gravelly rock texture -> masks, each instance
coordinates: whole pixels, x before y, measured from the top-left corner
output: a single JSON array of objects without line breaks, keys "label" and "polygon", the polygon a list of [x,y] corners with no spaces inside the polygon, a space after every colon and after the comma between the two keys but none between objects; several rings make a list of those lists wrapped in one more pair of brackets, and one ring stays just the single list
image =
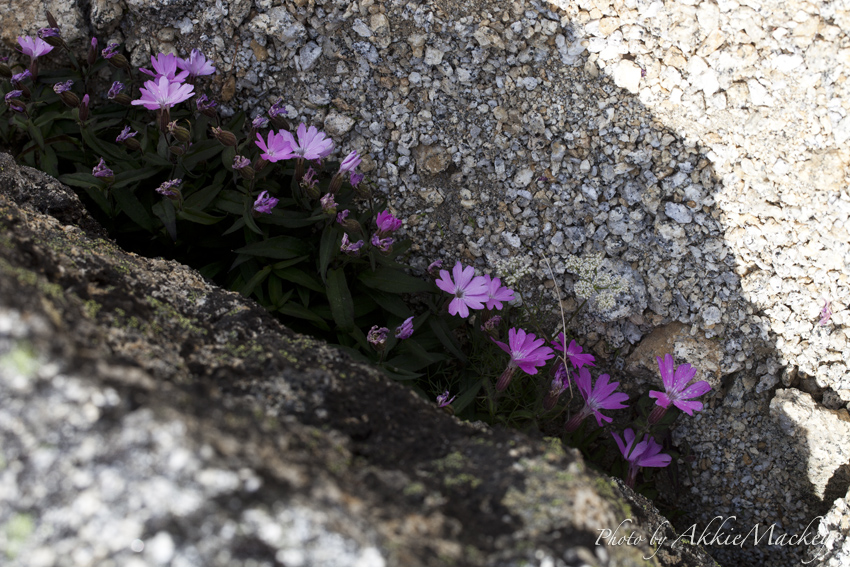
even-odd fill
[{"label": "gravelly rock texture", "polygon": [[[7,155],[0,155],[0,528],[0,547],[9,566],[264,566],[569,565],[644,565],[654,550],[646,541],[665,521],[646,500],[608,478],[589,471],[575,451],[565,451],[559,443],[462,423],[409,391],[319,342],[293,334],[251,301],[209,285],[196,272],[174,262],[137,257],[96,236],[89,217],[67,189],[29,168],[18,168]],[[713,561],[700,547],[669,544],[655,556],[660,565],[712,565]],[[599,528],[615,528],[630,517],[645,541],[640,545],[595,546]],[[37,210],[63,202],[62,214],[92,228],[90,234]]]},{"label": "gravelly rock texture", "polygon": [[[771,404],[778,387],[809,392],[816,403],[845,417],[850,398],[850,194],[850,91],[850,6],[847,1],[683,0],[431,0],[301,0],[122,2],[94,1],[88,7],[47,5],[77,36],[89,29],[126,44],[135,63],[145,62],[151,53],[200,47],[217,62],[216,90],[227,111],[261,112],[277,96],[285,97],[291,116],[334,132],[341,154],[355,148],[369,155],[361,167],[404,220],[421,268],[435,258],[460,259],[491,272],[506,258],[528,263],[531,273],[518,284],[525,304],[555,305],[554,287],[560,288],[567,310],[579,305],[572,295],[576,278],[565,268],[569,255],[602,251],[612,271],[629,276],[630,286],[613,313],[594,306],[573,321],[574,328],[621,382],[650,383],[653,357],[672,344],[679,362],[692,361],[716,387],[707,411],[678,428],[678,439],[696,451],[698,467],[682,523],[706,524],[718,514],[737,515],[740,526],[776,523],[789,531],[800,531],[831,504],[814,488],[834,474],[836,496],[845,493],[842,453],[818,450],[816,436],[801,446],[782,424],[785,404]],[[797,565],[800,548],[713,548],[722,563]],[[12,25],[30,33],[44,23],[41,3],[14,2]],[[818,324],[825,300],[831,303],[832,318]],[[810,449],[826,458],[807,468]],[[804,396],[790,401],[805,415]],[[543,255],[552,260],[554,279],[543,264]]]}]

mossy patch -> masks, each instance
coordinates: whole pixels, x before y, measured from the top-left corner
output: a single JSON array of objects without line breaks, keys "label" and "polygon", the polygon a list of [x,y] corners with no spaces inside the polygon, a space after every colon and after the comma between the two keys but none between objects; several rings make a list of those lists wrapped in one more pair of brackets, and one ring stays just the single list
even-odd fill
[{"label": "mossy patch", "polygon": [[7,368],[18,374],[28,378],[34,375],[39,366],[36,354],[29,343],[25,342],[20,342],[15,345],[12,350],[0,357],[0,367]]},{"label": "mossy patch", "polygon": [[9,559],[14,559],[18,554],[20,550],[35,530],[35,523],[31,515],[27,514],[15,514],[4,526],[7,541],[6,554]]}]

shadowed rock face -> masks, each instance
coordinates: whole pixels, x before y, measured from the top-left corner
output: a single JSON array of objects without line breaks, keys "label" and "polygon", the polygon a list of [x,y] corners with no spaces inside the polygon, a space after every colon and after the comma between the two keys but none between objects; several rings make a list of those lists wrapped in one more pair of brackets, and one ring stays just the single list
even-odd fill
[{"label": "shadowed rock face", "polygon": [[[11,565],[504,565],[581,563],[639,565],[654,551],[646,541],[664,521],[650,504],[616,482],[589,471],[578,454],[553,441],[461,423],[408,390],[318,341],[292,333],[253,302],[208,284],[194,271],[175,262],[140,258],[97,236],[100,230],[67,187],[0,154],[0,436],[0,545]],[[668,544],[655,557],[661,564],[710,565],[712,559],[698,547]],[[594,546],[601,528],[615,529],[626,518],[644,539],[640,545]]]}]

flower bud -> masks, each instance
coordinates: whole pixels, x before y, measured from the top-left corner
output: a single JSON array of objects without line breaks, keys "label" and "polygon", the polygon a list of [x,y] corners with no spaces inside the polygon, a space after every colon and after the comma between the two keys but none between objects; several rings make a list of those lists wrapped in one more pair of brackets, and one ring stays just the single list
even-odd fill
[{"label": "flower bud", "polygon": [[333,177],[329,185],[328,191],[332,194],[336,194],[339,190],[341,186],[342,182],[342,175],[338,173],[333,176]]},{"label": "flower bud", "polygon": [[60,35],[60,30],[55,27],[40,28],[37,33],[38,37],[53,47],[61,47],[65,45]]},{"label": "flower bud", "polygon": [[231,132],[222,129],[217,127],[212,127],[212,134],[221,144],[225,146],[236,147],[238,143],[235,135]]},{"label": "flower bud", "polygon": [[0,62],[0,76],[7,79],[12,78],[13,74],[11,69],[6,63]]},{"label": "flower bud", "polygon": [[173,154],[177,156],[181,156],[185,154],[185,151],[183,147],[175,145],[176,146],[171,146],[169,147],[169,151]]},{"label": "flower bud", "polygon": [[168,130],[179,142],[186,143],[191,140],[191,134],[189,130],[184,127],[178,126],[176,121],[174,121],[169,123]]},{"label": "flower bud", "polygon": [[128,138],[119,142],[130,150],[135,151],[141,149],[141,144],[134,138]]},{"label": "flower bud", "polygon": [[89,94],[85,94],[79,106],[79,118],[80,122],[84,123],[87,119],[89,115]]},{"label": "flower bud", "polygon": [[117,53],[111,56],[108,60],[111,65],[116,68],[125,70],[129,73],[131,69],[128,61],[124,55]]},{"label": "flower bud", "polygon": [[78,108],[80,105],[80,100],[78,96],[74,93],[69,91],[65,91],[58,94],[58,95],[65,105],[71,108]]},{"label": "flower bud", "polygon": [[55,28],[58,30],[59,26],[55,18],[51,13],[49,10],[45,10],[46,16],[48,23],[51,28]]},{"label": "flower bud", "polygon": [[97,45],[98,43],[96,38],[92,38],[89,50],[87,54],[87,64],[90,66],[94,64],[97,58]]}]

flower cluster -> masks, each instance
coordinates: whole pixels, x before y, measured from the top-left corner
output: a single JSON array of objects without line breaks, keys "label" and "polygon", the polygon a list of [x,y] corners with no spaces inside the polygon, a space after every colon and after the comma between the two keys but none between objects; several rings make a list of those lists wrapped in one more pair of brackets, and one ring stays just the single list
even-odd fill
[{"label": "flower cluster", "polygon": [[587,300],[595,297],[596,306],[603,311],[613,308],[615,304],[615,297],[626,289],[626,282],[622,276],[615,275],[600,269],[605,255],[601,252],[587,257],[569,256],[565,261],[565,269],[578,275],[579,279],[574,286],[574,290],[577,297]]}]

